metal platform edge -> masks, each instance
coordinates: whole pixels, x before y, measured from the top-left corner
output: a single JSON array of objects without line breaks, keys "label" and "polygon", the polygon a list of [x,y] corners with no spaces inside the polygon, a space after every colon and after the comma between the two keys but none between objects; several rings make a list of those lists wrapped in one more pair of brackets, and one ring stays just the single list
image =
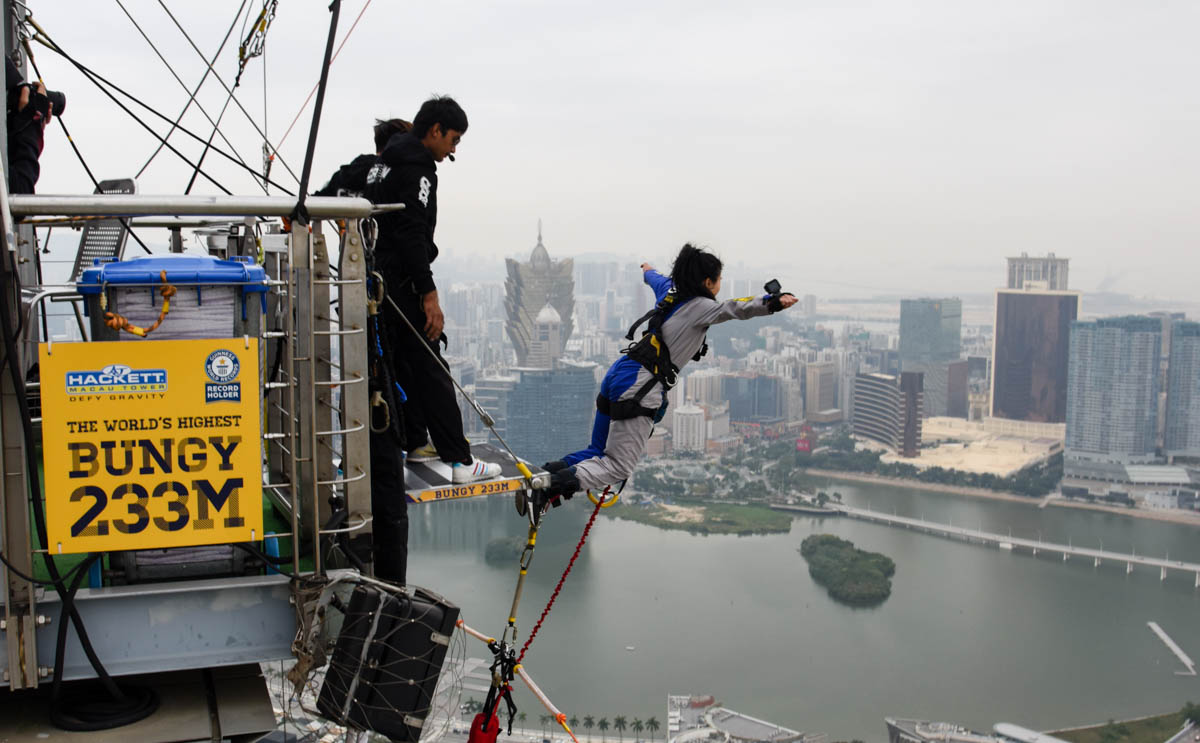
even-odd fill
[{"label": "metal platform edge", "polygon": [[[296,615],[290,600],[289,579],[281,574],[122,586],[79,590],[75,601],[96,653],[113,676],[233,665],[290,658],[296,631]],[[37,652],[38,675],[45,683],[52,673],[60,614],[60,600],[54,592],[38,591]],[[72,626],[67,635],[63,680],[91,678],[95,676]],[[0,687],[9,686],[5,678]]]}]

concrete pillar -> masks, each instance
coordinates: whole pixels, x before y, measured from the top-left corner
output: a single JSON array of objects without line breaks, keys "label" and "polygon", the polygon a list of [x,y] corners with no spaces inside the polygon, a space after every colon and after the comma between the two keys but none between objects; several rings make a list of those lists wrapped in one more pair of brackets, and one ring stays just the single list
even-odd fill
[{"label": "concrete pillar", "polygon": [[1195,586],[1196,588],[1200,588],[1200,572],[1199,570],[1196,574],[1195,579]]},{"label": "concrete pillar", "polygon": [[1101,563],[1101,559],[1097,556],[1094,560],[1094,567],[1099,567]]},{"label": "concrete pillar", "polygon": [[1064,551],[1063,554],[1063,561],[1065,562],[1067,561],[1069,556],[1067,552]]},{"label": "concrete pillar", "polygon": [[1127,569],[1126,571],[1129,575],[1132,571],[1132,562],[1127,562]]},{"label": "concrete pillar", "polygon": [[1161,569],[1160,574],[1160,581],[1165,580],[1166,574],[1166,568],[1164,565]]}]

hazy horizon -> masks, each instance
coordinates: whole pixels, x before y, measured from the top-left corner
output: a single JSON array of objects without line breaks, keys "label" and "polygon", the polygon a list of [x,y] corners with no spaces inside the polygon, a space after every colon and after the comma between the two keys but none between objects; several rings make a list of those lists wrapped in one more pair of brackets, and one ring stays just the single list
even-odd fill
[{"label": "hazy horizon", "polygon": [[[1193,3],[1126,4],[1112,0],[1004,4],[925,0],[902,6],[874,2],[620,3],[595,8],[536,1],[483,6],[462,2],[421,6],[372,3],[332,69],[310,187],[315,189],[342,163],[369,149],[374,116],[410,116],[431,92],[455,94],[472,119],[456,163],[442,164],[438,243],[447,255],[499,258],[531,250],[540,217],[551,254],[562,257],[606,250],[663,261],[688,239],[711,247],[726,259],[776,267],[780,279],[806,293],[857,292],[971,293],[999,286],[1006,255],[1054,253],[1071,258],[1072,289],[1188,300],[1200,265],[1200,154],[1195,135],[1200,119],[1200,48],[1194,42],[1200,7]],[[35,2],[35,18],[68,53],[174,118],[188,97],[116,5]],[[50,87],[69,94],[65,122],[98,178],[133,175],[156,143],[66,62],[36,44],[37,61]],[[277,141],[316,80],[328,25],[327,3],[281,4],[267,40],[267,134]],[[124,3],[190,88],[199,80],[204,65],[155,1],[131,0]],[[215,52],[240,3],[218,0],[171,8],[206,56]],[[39,193],[77,192],[91,188],[56,124],[48,131]],[[181,192],[192,170],[164,151],[138,181],[142,193]],[[261,140],[232,105],[221,126],[253,168],[261,163]],[[262,125],[263,58],[248,64],[237,96]],[[210,153],[204,168],[237,193],[261,193],[249,176]],[[311,112],[307,108],[279,153],[299,173]],[[231,84],[242,27],[237,24],[215,67]],[[227,95],[210,78],[198,97],[215,119]],[[343,38],[364,4],[345,2],[337,36]],[[183,123],[205,138],[212,129],[194,109]],[[171,142],[195,159],[203,146],[175,133]],[[295,184],[277,162],[272,176],[294,189]],[[195,192],[217,192],[199,179]]]}]

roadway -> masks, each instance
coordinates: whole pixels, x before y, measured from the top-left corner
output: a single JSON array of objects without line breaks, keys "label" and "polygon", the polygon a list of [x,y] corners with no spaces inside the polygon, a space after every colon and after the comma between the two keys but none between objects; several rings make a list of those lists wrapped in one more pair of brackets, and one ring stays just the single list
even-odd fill
[{"label": "roadway", "polygon": [[1200,564],[1142,555],[1118,553],[1104,550],[1016,537],[896,515],[839,504],[831,503],[828,507],[852,518],[908,528],[949,537],[991,545],[1005,549],[1027,549],[1035,555],[1040,551],[1063,555],[1064,561],[1073,556],[1091,559],[1097,567],[1102,561],[1124,562],[1129,573],[1134,565],[1141,565],[1160,569],[1160,579],[1165,579],[1168,569],[1194,573],[1196,587],[1200,587]]}]

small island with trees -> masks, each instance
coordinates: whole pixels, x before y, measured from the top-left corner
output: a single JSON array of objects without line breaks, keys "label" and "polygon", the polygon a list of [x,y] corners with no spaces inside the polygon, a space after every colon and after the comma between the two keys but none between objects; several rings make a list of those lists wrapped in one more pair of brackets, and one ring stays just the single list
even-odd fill
[{"label": "small island with trees", "polygon": [[831,597],[839,602],[861,607],[879,605],[891,594],[891,579],[895,571],[894,561],[882,554],[857,549],[852,542],[828,534],[810,535],[804,539],[799,551],[809,564],[809,572],[815,581],[826,588]]}]

